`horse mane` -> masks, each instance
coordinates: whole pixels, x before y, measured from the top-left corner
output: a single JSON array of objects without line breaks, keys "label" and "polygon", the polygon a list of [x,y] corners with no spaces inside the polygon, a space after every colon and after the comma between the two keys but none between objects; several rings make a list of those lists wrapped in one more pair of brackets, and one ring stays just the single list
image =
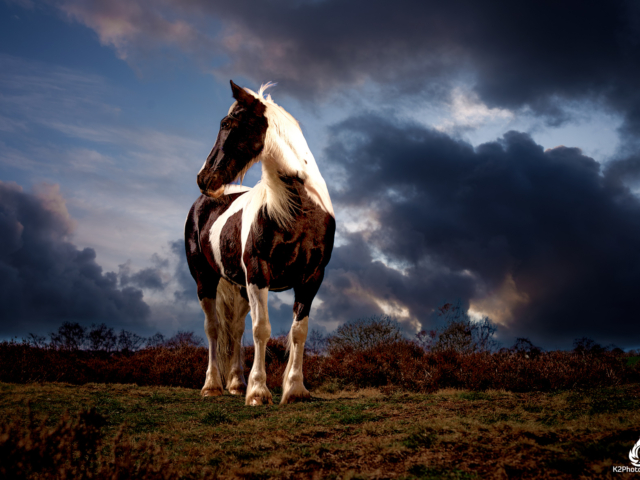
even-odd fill
[{"label": "horse mane", "polygon": [[[269,126],[267,132],[263,151],[254,162],[263,161],[262,178],[250,193],[252,197],[248,207],[257,215],[262,207],[264,206],[269,217],[283,227],[290,226],[299,207],[286,183],[282,181],[281,176],[299,176],[308,188],[311,197],[324,209],[333,216],[333,210],[326,185],[317,167],[315,159],[310,151],[298,121],[282,107],[274,102],[270,94],[265,95],[265,91],[277,84],[270,82],[261,85],[257,93],[247,88],[245,90],[265,105],[265,115]],[[234,102],[229,111],[236,107]]]}]

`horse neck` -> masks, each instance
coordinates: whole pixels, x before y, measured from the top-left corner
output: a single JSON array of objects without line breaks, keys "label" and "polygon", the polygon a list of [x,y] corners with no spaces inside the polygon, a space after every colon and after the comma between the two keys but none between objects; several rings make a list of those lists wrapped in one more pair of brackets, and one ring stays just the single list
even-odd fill
[{"label": "horse neck", "polygon": [[[262,176],[261,183],[265,191],[265,199],[268,210],[282,212],[281,218],[291,218],[300,202],[297,191],[291,188],[283,181],[281,177],[297,177],[303,183],[307,193],[319,207],[334,216],[333,209],[325,182],[320,173],[314,158],[301,132],[294,132],[294,136],[287,141],[279,136],[269,136],[266,149],[262,158]],[[288,216],[285,212],[289,212]]]},{"label": "horse neck", "polygon": [[282,176],[291,176],[290,172],[284,171],[278,167],[278,164],[269,160],[263,160],[262,165],[262,176],[259,184],[256,186],[259,190],[259,200],[266,208],[270,217],[274,219],[279,224],[286,227],[292,222],[296,214],[300,204],[299,195],[295,189],[291,189],[287,183],[283,180]]}]

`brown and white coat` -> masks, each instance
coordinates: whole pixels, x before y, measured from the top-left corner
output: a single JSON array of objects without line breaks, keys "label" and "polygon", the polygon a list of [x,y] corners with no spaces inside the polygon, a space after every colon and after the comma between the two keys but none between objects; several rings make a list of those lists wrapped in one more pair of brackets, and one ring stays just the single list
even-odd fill
[{"label": "brown and white coat", "polygon": [[[246,405],[272,404],[272,396],[266,385],[265,350],[271,331],[268,312],[268,291],[294,290],[293,322],[289,336],[289,359],[283,382],[282,404],[310,396],[303,383],[302,364],[311,304],[320,286],[332,252],[335,230],[335,218],[327,187],[296,120],[262,92],[270,85],[262,86],[258,94],[231,83],[233,96],[236,100],[223,120],[215,145],[198,175],[198,184],[203,194],[192,206],[185,225],[186,252],[190,270],[197,284],[198,296],[205,315],[205,329],[209,342],[209,363],[202,395],[220,395],[223,391],[223,378],[230,393],[241,394],[246,391]],[[243,373],[241,340],[244,330],[244,319],[251,310],[255,356],[247,387]],[[262,178],[253,189],[231,184],[257,162],[262,162]]]}]

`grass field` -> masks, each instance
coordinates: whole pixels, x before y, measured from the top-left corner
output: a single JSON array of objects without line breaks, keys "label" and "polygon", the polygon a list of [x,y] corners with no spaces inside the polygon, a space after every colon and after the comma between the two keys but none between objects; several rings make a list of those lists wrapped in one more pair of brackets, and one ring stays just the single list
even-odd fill
[{"label": "grass field", "polygon": [[[311,402],[285,406],[245,407],[243,398],[228,395],[202,400],[197,389],[110,384],[0,384],[0,424],[15,422],[13,433],[28,436],[27,429],[44,421],[40,435],[56,426],[67,410],[72,417],[93,406],[106,420],[102,430],[104,451],[116,436],[144,456],[183,478],[337,478],[342,479],[375,478],[425,479],[518,478],[616,478],[612,465],[630,466],[627,454],[640,436],[640,385],[547,393],[471,392],[444,389],[432,394],[407,393],[390,389],[349,391],[315,390]],[[19,454],[14,452],[2,462],[12,462]],[[32,417],[31,427],[27,419],[29,409]]]}]

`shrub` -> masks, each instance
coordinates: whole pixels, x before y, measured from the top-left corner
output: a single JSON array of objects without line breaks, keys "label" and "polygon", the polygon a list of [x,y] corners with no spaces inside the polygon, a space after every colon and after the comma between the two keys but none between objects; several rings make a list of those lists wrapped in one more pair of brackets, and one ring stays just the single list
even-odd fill
[{"label": "shrub", "polygon": [[75,351],[82,349],[87,341],[86,329],[77,323],[65,322],[59,328],[57,333],[50,333],[50,344],[56,348]]},{"label": "shrub", "polygon": [[93,325],[88,333],[87,337],[89,342],[89,349],[93,351],[99,351],[110,352],[116,349],[118,339],[115,334],[113,328],[108,327],[103,323],[99,325]]},{"label": "shrub", "polygon": [[380,345],[389,344],[393,344],[403,338],[398,322],[388,316],[374,316],[369,318],[360,319],[341,325],[332,336],[328,338],[327,342],[329,352],[335,352],[346,349],[360,351],[374,348]]},{"label": "shrub", "polygon": [[319,355],[324,353],[326,349],[328,338],[323,335],[319,330],[312,329],[308,336],[306,341],[305,348],[306,352],[313,355]]},{"label": "shrub", "polygon": [[599,355],[608,350],[607,348],[602,346],[591,339],[587,337],[582,337],[574,340],[573,344],[574,352],[581,354]]},{"label": "shrub", "polygon": [[462,307],[461,301],[455,304],[447,303],[438,309],[437,318],[443,324],[439,328],[429,331],[423,331],[417,334],[417,342],[427,351],[435,352],[452,351],[465,354],[469,353],[491,351],[496,349],[498,345],[494,338],[497,328],[487,316],[479,321],[473,321]]},{"label": "shrub", "polygon": [[518,337],[514,345],[508,350],[522,357],[527,358],[535,358],[539,356],[542,352],[542,348],[535,346],[528,338],[524,338]]},{"label": "shrub", "polygon": [[[475,390],[502,389],[520,392],[608,386],[640,382],[640,364],[637,353],[595,348],[588,342],[579,343],[573,351],[544,352],[527,339],[519,338],[513,347],[496,352],[484,351],[467,352],[463,349],[441,348],[424,349],[422,344],[402,338],[397,324],[386,317],[355,321],[340,328],[334,337],[327,339],[328,346],[324,354],[305,354],[304,367],[305,382],[310,389],[329,384],[332,389],[348,387],[388,387],[427,392],[442,388],[459,388]],[[130,352],[81,350],[73,350],[29,339],[23,341],[0,342],[0,381],[17,383],[58,381],[79,384],[90,382],[105,383],[136,383],[140,385],[165,385],[199,389],[203,384],[208,361],[208,349],[201,346],[202,340],[189,332],[182,332],[170,339]],[[280,389],[288,357],[286,349],[287,337],[281,336],[268,340],[266,366],[269,389]],[[254,359],[254,349],[245,346],[245,375],[247,379]]]},{"label": "shrub", "polygon": [[350,346],[344,348],[329,350],[329,355],[305,360],[305,379],[311,387],[332,380],[336,381],[343,386],[362,388],[367,387],[374,387],[393,386],[416,391],[422,389],[426,365],[422,361],[425,354],[423,350],[413,342],[404,339],[400,339],[393,342],[380,342],[369,348],[354,348]]}]

